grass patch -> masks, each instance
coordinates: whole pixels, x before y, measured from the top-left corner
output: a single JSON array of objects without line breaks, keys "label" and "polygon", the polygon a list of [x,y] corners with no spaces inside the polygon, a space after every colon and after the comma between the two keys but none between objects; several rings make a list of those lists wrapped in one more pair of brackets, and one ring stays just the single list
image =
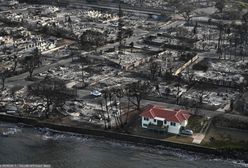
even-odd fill
[{"label": "grass patch", "polygon": [[189,118],[187,128],[192,129],[194,133],[199,133],[203,126],[205,121],[205,118],[201,116],[198,116],[194,115]]}]

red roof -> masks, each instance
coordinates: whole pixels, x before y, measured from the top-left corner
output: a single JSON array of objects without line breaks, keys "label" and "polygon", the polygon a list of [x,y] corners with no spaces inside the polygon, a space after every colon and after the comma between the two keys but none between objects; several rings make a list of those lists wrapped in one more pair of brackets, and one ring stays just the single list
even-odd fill
[{"label": "red roof", "polygon": [[178,110],[164,109],[155,105],[148,105],[140,115],[140,116],[148,118],[152,118],[153,119],[157,117],[162,118],[168,121],[172,121],[175,122],[180,123],[184,121],[189,119],[190,115],[188,112],[180,109]]}]

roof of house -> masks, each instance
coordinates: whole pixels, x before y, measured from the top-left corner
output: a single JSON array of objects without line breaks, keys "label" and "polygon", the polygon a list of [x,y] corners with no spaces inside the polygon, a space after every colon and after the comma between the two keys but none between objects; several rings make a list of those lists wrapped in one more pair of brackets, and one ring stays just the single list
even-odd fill
[{"label": "roof of house", "polygon": [[175,122],[180,123],[184,121],[189,119],[190,115],[187,111],[179,109],[179,110],[164,109],[155,105],[148,105],[140,115],[141,116],[148,118],[162,118],[168,121],[172,121]]}]

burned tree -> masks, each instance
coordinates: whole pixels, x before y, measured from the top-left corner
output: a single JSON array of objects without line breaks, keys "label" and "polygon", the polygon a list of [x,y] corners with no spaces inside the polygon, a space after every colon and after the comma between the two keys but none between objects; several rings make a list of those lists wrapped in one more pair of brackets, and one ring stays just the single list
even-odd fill
[{"label": "burned tree", "polygon": [[33,72],[37,66],[35,62],[36,62],[34,57],[32,56],[28,56],[24,58],[21,62],[21,63],[23,70],[28,71],[29,73],[29,78],[32,78]]},{"label": "burned tree", "polygon": [[223,40],[224,26],[222,22],[218,25],[219,33],[219,35],[217,47],[219,49],[221,49],[223,44]]},{"label": "burned tree", "polygon": [[192,85],[193,84],[195,75],[193,69],[189,67],[187,67],[186,70],[186,74],[187,80],[189,85]]},{"label": "burned tree", "polygon": [[80,37],[80,43],[83,50],[89,51],[93,49],[97,50],[97,48],[105,44],[106,42],[106,40],[107,36],[105,32],[100,32],[99,30],[89,29],[85,31],[84,31],[82,35]]},{"label": "burned tree", "polygon": [[11,59],[13,60],[14,64],[12,68],[12,71],[15,72],[16,72],[16,70],[18,63],[19,59],[17,55],[17,45],[15,44],[13,45],[14,49],[14,54],[12,58]]},{"label": "burned tree", "polygon": [[65,16],[65,22],[67,23],[68,29],[69,27],[71,34],[72,32],[73,37],[75,35],[74,32],[73,27],[73,23],[71,17],[68,15]]},{"label": "burned tree", "polygon": [[142,7],[144,2],[144,0],[139,0],[140,7]]},{"label": "burned tree", "polygon": [[[141,100],[151,92],[152,88],[151,84],[149,83],[151,82],[143,81],[137,81],[139,82],[135,82],[127,85],[127,94],[131,103],[133,103],[137,108],[139,111],[141,108]],[[137,100],[135,102],[130,99],[133,98]]]},{"label": "burned tree", "polygon": [[225,0],[217,0],[215,4],[215,7],[220,11],[218,12],[222,13],[224,8],[225,8]]},{"label": "burned tree", "polygon": [[[111,94],[110,90],[106,89],[103,91],[103,98],[105,102],[104,101],[105,106],[105,110],[107,114],[107,119],[108,127],[106,128],[111,128],[111,122],[110,113],[110,109],[109,105],[111,105],[112,92]],[[106,121],[105,117],[104,115],[104,120]]]},{"label": "burned tree", "polygon": [[43,101],[45,102],[37,105],[42,107],[45,108],[45,117],[49,119],[49,115],[53,112],[59,112],[59,110],[57,110],[57,108],[62,106],[66,101],[72,99],[76,97],[76,91],[74,90],[69,89],[66,87],[66,83],[62,80],[56,78],[52,78],[46,77],[46,78],[38,82],[32,84],[28,86],[28,96],[32,96],[39,97]]},{"label": "burned tree", "polygon": [[113,91],[116,96],[119,100],[118,99],[119,103],[117,103],[117,100],[115,104],[116,106],[119,110],[119,117],[117,119],[120,123],[121,126],[123,126],[122,113],[121,99],[123,98],[125,94],[124,92],[124,88],[121,87],[115,88]]},{"label": "burned tree", "polygon": [[42,55],[40,50],[36,47],[33,51],[32,54],[35,59],[34,58],[35,62],[35,63],[39,68],[42,64]]},{"label": "burned tree", "polygon": [[187,23],[189,23],[190,19],[191,19],[195,9],[193,5],[189,4],[185,4],[184,2],[183,4],[179,3],[181,4],[177,6],[179,15],[180,15],[184,18]]},{"label": "burned tree", "polygon": [[102,117],[100,118],[103,118],[104,124],[104,128],[107,129],[107,124],[105,116],[105,111],[103,107],[104,106],[102,101],[100,101],[101,111],[102,114],[101,115]]},{"label": "burned tree", "polygon": [[5,88],[5,82],[7,78],[11,75],[11,71],[7,68],[1,68],[0,71],[0,76],[2,84],[2,86],[1,90],[3,91]]},{"label": "burned tree", "polygon": [[18,57],[15,53],[13,57],[14,65],[12,70],[14,71],[12,72],[15,72],[17,67],[18,61]]},{"label": "burned tree", "polygon": [[134,42],[132,42],[129,44],[130,50],[131,48],[131,54],[133,52],[134,44]]},{"label": "burned tree", "polygon": [[195,113],[197,116],[197,112],[198,113],[200,108],[203,104],[204,98],[208,95],[205,95],[204,88],[204,87],[201,81],[198,82],[199,86],[198,90],[199,89],[196,95],[195,94],[195,99],[196,99],[193,104],[193,106],[195,109]]},{"label": "burned tree", "polygon": [[81,55],[80,44],[75,44],[77,45],[72,45],[68,46],[68,50],[70,51],[69,56],[70,58],[71,56],[72,62],[77,62],[79,59]]},{"label": "burned tree", "polygon": [[22,66],[22,67],[24,70],[29,72],[29,78],[32,78],[33,73],[35,69],[36,68],[40,66],[42,62],[41,59],[41,54],[38,48],[36,48],[30,56],[27,56],[22,60],[20,62]]},{"label": "burned tree", "polygon": [[182,87],[182,82],[183,82],[182,78],[182,74],[181,73],[177,75],[175,79],[176,81],[176,85],[175,86],[177,87],[176,102],[177,106],[179,103],[179,101],[181,97],[181,92],[180,88]]},{"label": "burned tree", "polygon": [[87,61],[87,57],[85,57],[81,56],[79,59],[80,60],[81,68],[82,81],[84,82],[85,81],[84,78],[84,67],[83,67],[86,61]]},{"label": "burned tree", "polygon": [[153,81],[156,77],[157,76],[160,74],[161,70],[161,64],[160,63],[156,61],[152,61],[150,64],[149,69],[151,73],[151,80]]}]

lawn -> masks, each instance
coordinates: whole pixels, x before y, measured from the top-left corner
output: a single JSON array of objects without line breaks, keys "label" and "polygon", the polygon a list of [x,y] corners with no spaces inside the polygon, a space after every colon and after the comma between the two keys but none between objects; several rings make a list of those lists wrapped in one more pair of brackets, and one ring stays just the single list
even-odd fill
[{"label": "lawn", "polygon": [[206,120],[204,117],[200,116],[192,115],[194,116],[192,116],[189,118],[187,128],[193,130],[194,133],[199,133],[201,130],[204,124],[204,123]]},{"label": "lawn", "polygon": [[217,140],[213,139],[213,140],[209,142],[204,144],[204,146],[217,148],[218,149],[241,149],[248,150],[248,143],[243,141],[239,142],[235,142],[228,140]]},{"label": "lawn", "polygon": [[248,149],[248,132],[241,130],[236,129],[220,128],[212,126],[211,126],[203,142],[203,145],[220,149]]}]

